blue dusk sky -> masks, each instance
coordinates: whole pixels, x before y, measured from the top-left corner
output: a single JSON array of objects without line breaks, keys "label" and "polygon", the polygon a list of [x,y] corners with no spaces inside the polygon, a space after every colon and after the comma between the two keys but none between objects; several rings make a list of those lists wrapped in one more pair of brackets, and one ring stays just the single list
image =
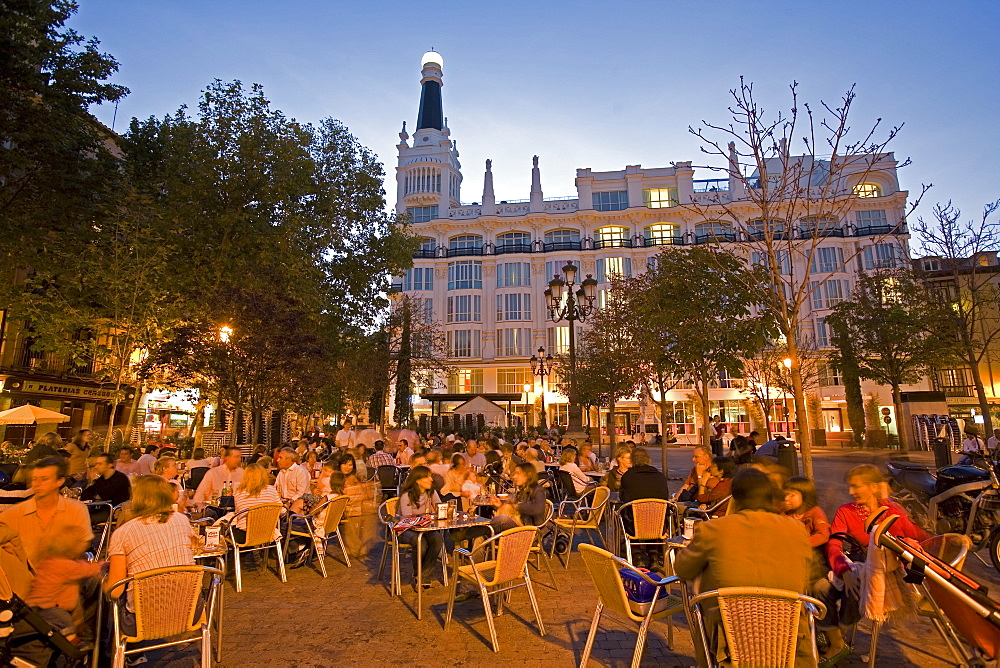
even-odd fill
[{"label": "blue dusk sky", "polygon": [[[389,205],[394,197],[395,144],[404,119],[412,131],[418,106],[421,55],[433,47],[444,56],[444,110],[460,152],[464,175],[463,202],[480,201],[484,160],[492,157],[497,200],[528,198],[532,154],[539,154],[545,197],[574,195],[575,169],[616,170],[629,163],[655,168],[676,161],[722,164],[703,155],[687,126],[728,121],[729,92],[742,76],[753,82],[759,100],[771,110],[789,109],[788,83],[799,81],[801,98],[818,111],[820,99],[835,103],[853,83],[858,91],[851,124],[860,131],[881,117],[885,126],[905,125],[889,148],[913,163],[899,173],[903,187],[917,194],[921,183],[934,183],[917,213],[928,217],[932,203],[951,199],[970,217],[1000,194],[1000,123],[1000,64],[995,48],[1000,19],[1000,3],[963,1],[771,2],[742,1],[662,2],[392,2],[213,0],[79,0],[80,10],[69,23],[85,36],[96,36],[122,66],[115,80],[132,90],[119,106],[115,128],[123,132],[131,117],[162,116],[185,104],[196,108],[200,91],[214,79],[261,83],[274,106],[300,121],[314,122],[329,115],[340,120],[387,165]],[[112,125],[113,107],[94,108],[102,122]],[[713,178],[704,169],[695,178]]]}]

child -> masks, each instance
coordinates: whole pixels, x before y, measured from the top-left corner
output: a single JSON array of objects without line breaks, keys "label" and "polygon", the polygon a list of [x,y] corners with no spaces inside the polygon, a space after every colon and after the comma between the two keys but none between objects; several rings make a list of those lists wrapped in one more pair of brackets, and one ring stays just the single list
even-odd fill
[{"label": "child", "polygon": [[80,584],[85,580],[99,575],[103,563],[91,563],[79,558],[91,543],[83,528],[73,526],[45,539],[40,548],[41,557],[35,571],[35,577],[26,600],[27,604],[35,608],[39,613],[55,630],[60,631],[72,644],[79,644],[78,631],[83,633],[87,630],[80,600]]},{"label": "child", "polygon": [[[318,496],[329,498],[335,494],[331,487],[331,478],[335,471],[335,466],[333,462],[328,461],[323,463],[322,467],[318,476],[313,483],[314,489],[314,493]],[[343,476],[341,473],[341,486],[343,483]]]}]

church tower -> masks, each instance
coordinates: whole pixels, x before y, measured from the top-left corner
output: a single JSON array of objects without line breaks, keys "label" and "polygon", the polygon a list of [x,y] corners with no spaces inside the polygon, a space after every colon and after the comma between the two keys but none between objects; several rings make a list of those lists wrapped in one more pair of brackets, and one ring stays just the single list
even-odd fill
[{"label": "church tower", "polygon": [[399,135],[397,173],[397,213],[409,211],[413,216],[414,222],[422,222],[436,218],[447,218],[449,208],[460,206],[460,190],[462,178],[456,144],[451,140],[446,118],[443,113],[442,94],[443,58],[432,50],[422,56],[421,94],[415,130],[410,144],[405,122]]}]

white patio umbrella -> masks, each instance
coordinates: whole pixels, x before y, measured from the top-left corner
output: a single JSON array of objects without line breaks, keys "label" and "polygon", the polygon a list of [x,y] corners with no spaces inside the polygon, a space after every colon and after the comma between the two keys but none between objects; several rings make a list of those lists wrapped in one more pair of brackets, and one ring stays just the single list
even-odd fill
[{"label": "white patio umbrella", "polygon": [[47,422],[64,422],[70,420],[70,416],[57,412],[27,404],[1,412],[0,413],[0,424],[26,425]]}]

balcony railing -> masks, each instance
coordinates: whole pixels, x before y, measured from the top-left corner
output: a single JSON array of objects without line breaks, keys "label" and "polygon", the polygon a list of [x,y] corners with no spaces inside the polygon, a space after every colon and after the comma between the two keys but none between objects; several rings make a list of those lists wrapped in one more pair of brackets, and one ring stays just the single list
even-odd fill
[{"label": "balcony railing", "polygon": [[729,178],[723,179],[693,180],[693,192],[697,193],[729,191]]},{"label": "balcony railing", "polygon": [[472,247],[463,247],[449,248],[448,247],[446,257],[472,256],[480,256],[484,255],[484,248],[481,246],[476,246]]},{"label": "balcony railing", "polygon": [[629,248],[633,247],[631,240],[624,238],[608,238],[604,239],[598,239],[593,241],[593,246],[595,249],[610,248]]}]

